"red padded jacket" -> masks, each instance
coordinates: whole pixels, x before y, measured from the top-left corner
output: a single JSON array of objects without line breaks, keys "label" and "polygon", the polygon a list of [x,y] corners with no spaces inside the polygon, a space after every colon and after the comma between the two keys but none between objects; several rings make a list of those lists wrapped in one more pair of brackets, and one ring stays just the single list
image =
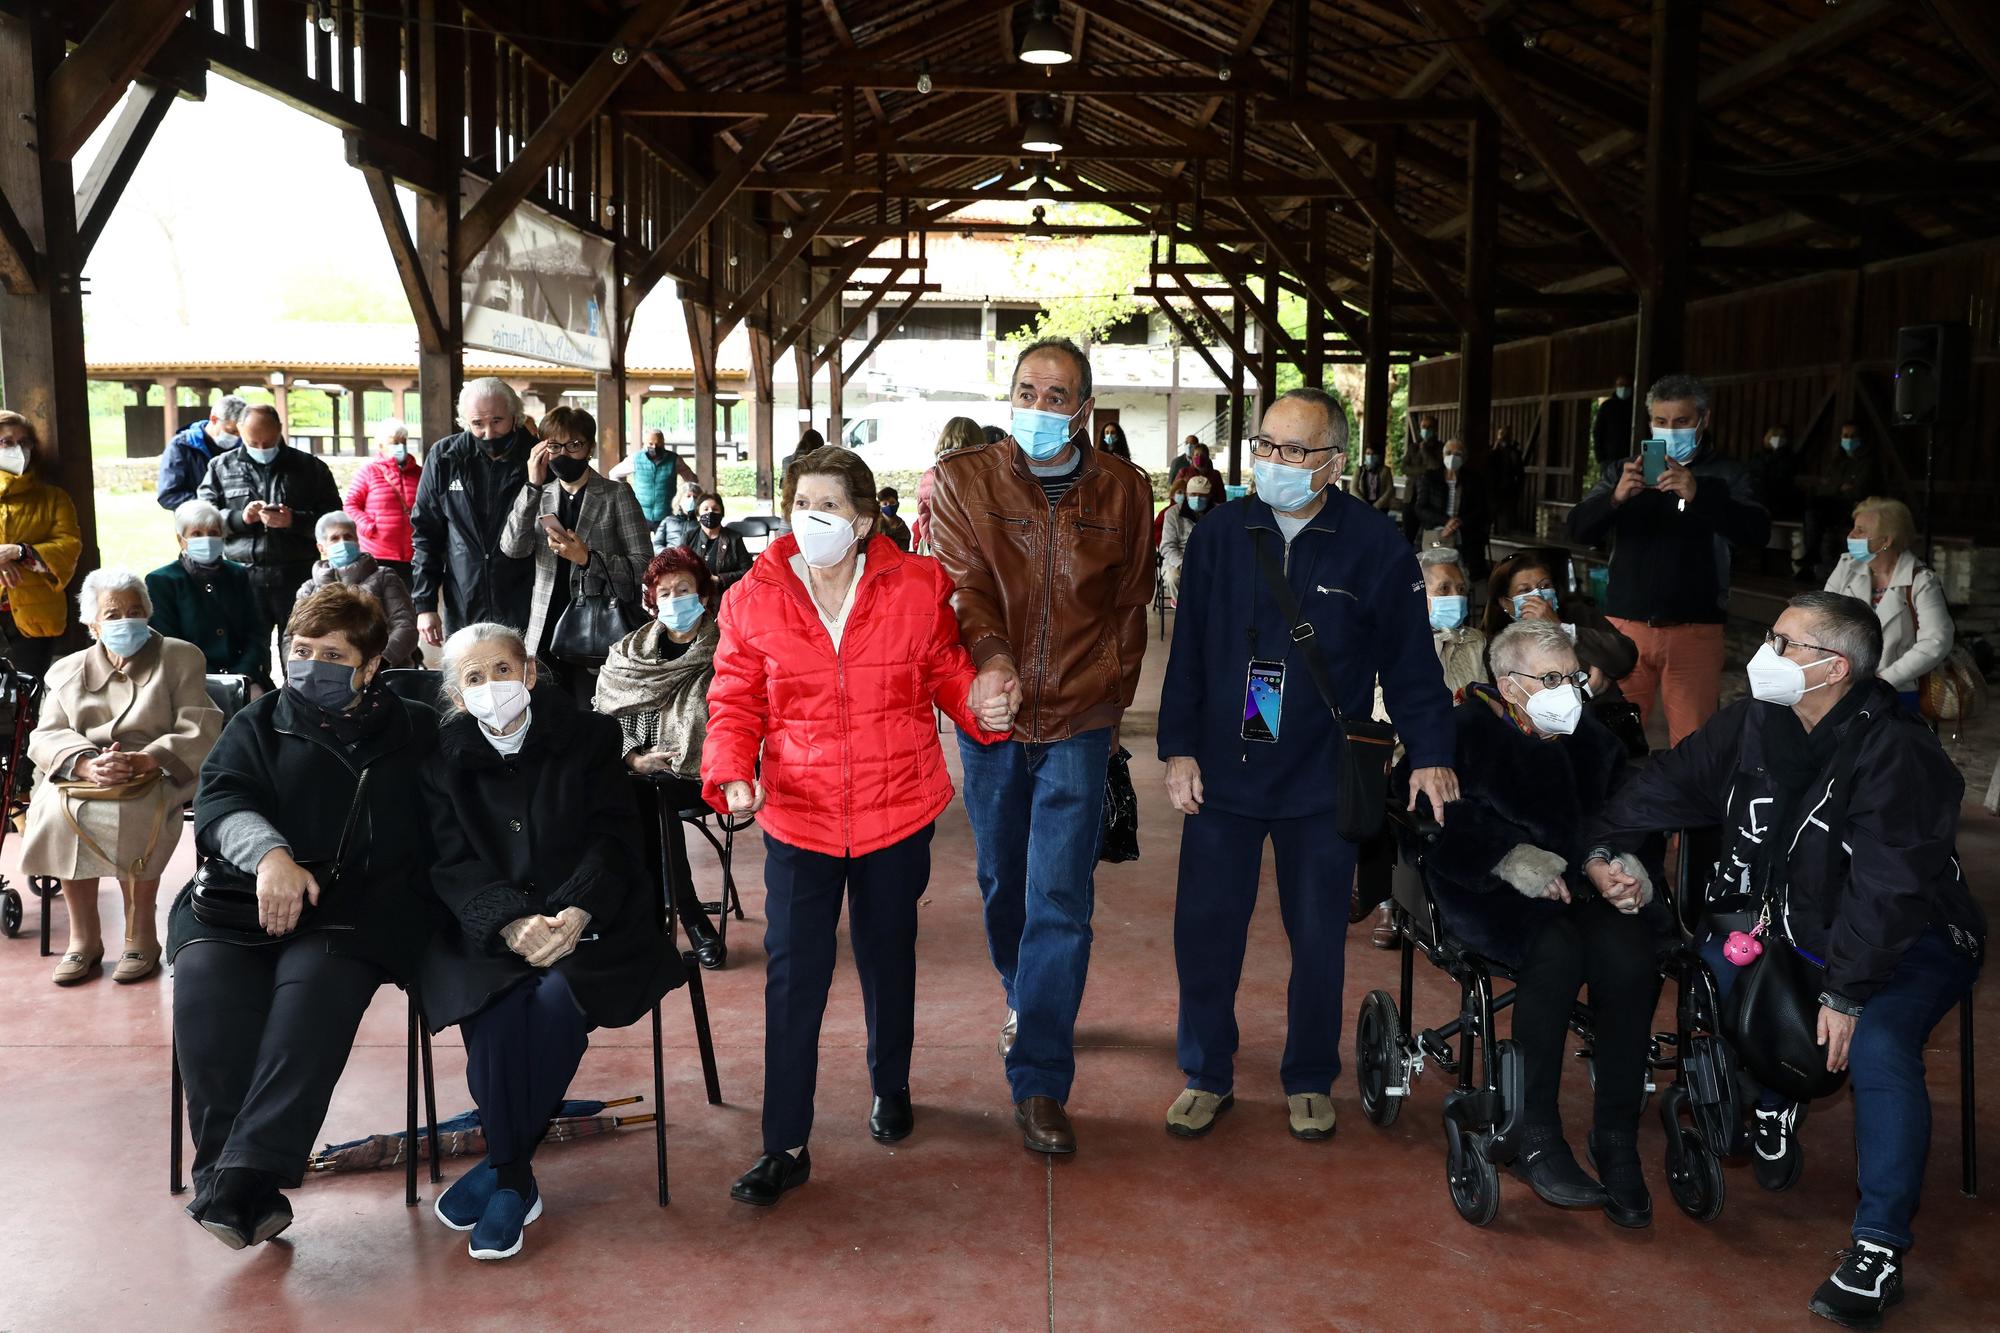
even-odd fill
[{"label": "red padded jacket", "polygon": [[380,455],[360,468],[344,497],[344,509],[356,521],[358,538],[363,551],[379,560],[409,563],[413,557],[410,511],[415,501],[422,470],[414,456],[400,465],[392,456]]},{"label": "red padded jacket", "polygon": [[975,669],[960,640],[949,577],[934,559],[902,553],[887,536],[872,537],[838,653],[790,559],[799,551],[795,536],[774,540],[723,598],[702,765],[705,799],[725,812],[724,784],[761,778],[767,797],[758,821],[771,836],[789,845],[833,856],[858,856],[901,841],[937,818],[954,796],[931,709],[934,704],[985,744],[1006,738],[980,729],[965,705]]}]

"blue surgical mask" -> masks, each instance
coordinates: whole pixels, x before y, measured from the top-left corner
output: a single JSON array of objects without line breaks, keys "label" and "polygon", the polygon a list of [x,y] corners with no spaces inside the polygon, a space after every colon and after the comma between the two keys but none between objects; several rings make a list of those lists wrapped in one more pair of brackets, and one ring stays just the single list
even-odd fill
[{"label": "blue surgical mask", "polygon": [[1033,462],[1047,462],[1058,456],[1068,447],[1073,434],[1073,416],[1037,409],[1016,407],[1012,412],[1010,432],[1017,443]]},{"label": "blue surgical mask", "polygon": [[1323,488],[1313,483],[1313,469],[1288,466],[1274,459],[1254,459],[1253,473],[1257,494],[1274,510],[1290,513],[1298,511],[1311,504]]},{"label": "blue surgical mask", "polygon": [[1857,564],[1868,564],[1875,553],[1871,549],[1867,539],[1851,536],[1846,541],[1847,553],[1850,559]]},{"label": "blue surgical mask", "polygon": [[1624,400],[1629,399],[1631,394],[1630,386],[1615,386],[1614,393],[1617,399]]},{"label": "blue surgical mask", "polygon": [[286,685],[306,700],[329,712],[341,712],[351,706],[358,692],[355,682],[355,669],[344,664],[311,659],[291,658],[286,661]]},{"label": "blue surgical mask", "polygon": [[274,461],[278,454],[280,446],[272,446],[268,448],[263,448],[245,445],[248,452],[256,463],[268,465]]},{"label": "blue surgical mask", "polygon": [[1552,608],[1559,606],[1557,591],[1551,587],[1547,589],[1535,589],[1512,598],[1512,602],[1515,619],[1519,620],[1529,599],[1538,597],[1548,602]]},{"label": "blue surgical mask", "polygon": [[343,568],[352,564],[360,558],[361,553],[357,542],[353,540],[338,540],[328,543],[326,557],[328,565],[336,569]]},{"label": "blue surgical mask", "polygon": [[1379,465],[1381,460],[1379,455],[1373,453],[1363,454],[1363,466],[1369,469],[1373,469]]},{"label": "blue surgical mask", "polygon": [[1666,453],[1677,463],[1686,464],[1698,450],[1698,428],[1657,428],[1654,435],[1666,442]]},{"label": "blue surgical mask", "polygon": [[1860,447],[1860,440],[1856,437],[1841,437],[1840,446],[1843,451],[1851,455]]},{"label": "blue surgical mask", "polygon": [[224,546],[222,538],[213,536],[195,536],[187,539],[187,554],[190,560],[197,564],[204,565],[214,564],[222,559]]},{"label": "blue surgical mask", "polygon": [[96,630],[99,640],[109,652],[121,658],[129,658],[144,647],[151,633],[149,622],[145,617],[102,621]]},{"label": "blue surgical mask", "polygon": [[406,461],[409,453],[409,445],[405,442],[391,444],[389,451],[389,456],[399,463]]},{"label": "blue surgical mask", "polygon": [[1458,472],[1464,465],[1464,455],[1446,455],[1443,460],[1443,466],[1447,472]]},{"label": "blue surgical mask", "polygon": [[1427,441],[1431,440],[1435,437],[1435,433],[1434,429],[1428,427],[1420,428],[1419,434],[1421,439]]},{"label": "blue surgical mask", "polygon": [[1205,509],[1209,502],[1209,497],[1205,495],[1190,495],[1185,496],[1185,503],[1190,511],[1199,512]]},{"label": "blue surgical mask", "polygon": [[1461,595],[1431,597],[1429,604],[1429,623],[1435,630],[1451,630],[1459,628],[1464,621],[1468,607],[1468,598]]},{"label": "blue surgical mask", "polygon": [[675,633],[684,633],[700,621],[705,609],[700,598],[693,594],[682,594],[669,597],[658,602],[656,615],[661,624],[669,631]]}]

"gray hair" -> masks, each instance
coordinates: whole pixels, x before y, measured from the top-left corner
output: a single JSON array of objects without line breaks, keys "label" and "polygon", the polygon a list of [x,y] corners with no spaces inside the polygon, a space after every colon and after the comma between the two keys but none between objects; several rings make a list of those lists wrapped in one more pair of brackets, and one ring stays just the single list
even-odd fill
[{"label": "gray hair", "polygon": [[1093,387],[1092,371],[1087,354],[1071,339],[1063,337],[1049,337],[1035,340],[1024,347],[1017,357],[1008,395],[1011,399],[1013,388],[1018,382],[1021,365],[1030,356],[1040,352],[1052,350],[1061,352],[1073,359],[1081,374],[1077,391],[1079,403],[1092,397]]},{"label": "gray hair", "polygon": [[268,417],[270,424],[282,432],[283,422],[275,406],[270,404],[257,403],[255,404],[246,404],[238,419],[239,427],[252,417]]},{"label": "gray hair", "polygon": [[1349,425],[1345,409],[1337,397],[1321,388],[1300,385],[1281,394],[1273,400],[1274,404],[1290,400],[1302,401],[1321,408],[1326,417],[1325,444],[1341,454],[1348,453]]},{"label": "gray hair", "polygon": [[1419,552],[1417,558],[1422,571],[1427,575],[1433,568],[1444,565],[1456,566],[1464,574],[1464,567],[1459,550],[1448,547],[1432,547]]},{"label": "gray hair", "polygon": [[1560,624],[1538,619],[1523,619],[1510,624],[1492,639],[1489,646],[1489,658],[1496,683],[1510,672],[1523,671],[1531,660],[1547,656],[1577,661],[1575,646]]},{"label": "gray hair", "polygon": [[238,395],[230,394],[222,397],[211,409],[211,413],[224,425],[232,425],[239,422],[251,406],[248,400]]},{"label": "gray hair", "polygon": [[345,527],[355,531],[358,538],[358,524],[355,518],[343,510],[335,509],[323,513],[316,522],[314,533],[316,542],[323,544],[329,540],[329,533],[335,527]]},{"label": "gray hair", "polygon": [[1864,681],[1874,678],[1879,668],[1883,651],[1882,627],[1873,609],[1858,598],[1827,591],[1810,591],[1793,597],[1788,604],[1788,608],[1806,612],[1814,622],[1814,636],[1825,647],[1845,658],[1855,681]]},{"label": "gray hair", "polygon": [[101,596],[108,592],[132,591],[136,593],[149,619],[153,613],[153,604],[143,579],[137,574],[121,569],[100,568],[91,572],[84,577],[77,594],[80,620],[87,624],[95,625],[99,622]]},{"label": "gray hair", "polygon": [[459,393],[456,404],[456,413],[461,425],[465,423],[471,409],[479,403],[490,398],[503,400],[517,425],[523,414],[523,406],[519,394],[508,384],[498,377],[488,376],[466,382]]},{"label": "gray hair", "polygon": [[198,526],[221,525],[223,521],[220,511],[208,501],[197,498],[186,501],[172,512],[177,536],[185,536],[191,528]]},{"label": "gray hair", "polygon": [[1710,397],[1708,386],[1700,379],[1690,374],[1670,374],[1659,379],[1647,392],[1646,403],[1649,410],[1661,402],[1684,401],[1693,401],[1696,405],[1698,412],[1705,415],[1709,411]]},{"label": "gray hair", "polygon": [[409,432],[408,424],[398,418],[391,418],[379,424],[374,436],[374,441],[379,447],[393,444],[399,436],[407,439]]},{"label": "gray hair", "polygon": [[447,716],[463,713],[462,691],[458,683],[459,668],[466,653],[479,643],[501,641],[510,643],[525,662],[530,658],[523,633],[510,626],[495,622],[475,622],[461,627],[448,637],[442,647],[440,663],[442,712]]}]

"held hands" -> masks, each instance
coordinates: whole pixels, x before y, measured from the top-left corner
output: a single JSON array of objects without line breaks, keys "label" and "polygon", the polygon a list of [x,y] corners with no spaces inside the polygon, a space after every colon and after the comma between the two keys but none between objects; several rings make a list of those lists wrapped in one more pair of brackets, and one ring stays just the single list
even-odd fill
[{"label": "held hands", "polygon": [[1817,1026],[1817,1042],[1827,1048],[1827,1071],[1838,1072],[1848,1067],[1852,1036],[1857,1022],[1857,1016],[1843,1013],[1822,1004],[1819,1011]]},{"label": "held hands", "polygon": [[426,611],[419,613],[417,622],[420,639],[424,644],[434,647],[441,646],[443,639],[441,618],[437,612]]},{"label": "held hands", "polygon": [[1684,502],[1691,502],[1695,499],[1697,484],[1694,474],[1687,467],[1669,457],[1656,489],[1677,496]]},{"label": "held hands", "polygon": [[82,760],[76,766],[77,775],[88,781],[102,785],[115,785],[140,777],[158,767],[157,759],[141,752],[122,752],[118,742],[113,742],[108,748],[96,756]]},{"label": "held hands", "polygon": [[1198,761],[1190,756],[1173,756],[1168,759],[1165,780],[1170,800],[1176,810],[1187,815],[1198,815],[1204,799],[1204,792]]},{"label": "held hands", "polygon": [[589,914],[580,907],[565,907],[554,916],[532,915],[515,920],[502,928],[501,935],[506,945],[532,967],[548,968],[573,952],[590,920]]},{"label": "held hands", "polygon": [[0,547],[0,585],[9,588],[19,586],[22,576],[20,564],[26,554],[21,544],[7,544]]},{"label": "held hands", "polygon": [[1627,460],[1622,466],[1612,497],[1614,505],[1623,505],[1645,489],[1643,461],[1636,457]]},{"label": "held hands", "polygon": [[1586,873],[1602,897],[1620,912],[1629,915],[1639,911],[1642,888],[1640,881],[1626,870],[1622,859],[1608,862],[1595,858],[1586,865]]},{"label": "held hands", "polygon": [[1411,775],[1411,786],[1408,810],[1414,812],[1417,808],[1418,796],[1428,797],[1433,816],[1441,827],[1445,822],[1445,806],[1459,799],[1460,791],[1455,772],[1447,767],[1415,768]]},{"label": "held hands", "polygon": [[553,446],[545,440],[538,443],[531,449],[527,462],[527,479],[530,485],[541,486],[548,481],[552,473]]},{"label": "held hands", "polygon": [[990,732],[1010,732],[1019,707],[1021,694],[1019,677],[1012,660],[1004,656],[995,656],[976,675],[968,691],[967,709],[978,717],[981,726]]},{"label": "held hands", "polygon": [[740,781],[724,783],[722,789],[731,814],[754,814],[763,808],[765,801],[765,791],[760,779],[753,783]]},{"label": "held hands", "polygon": [[297,924],[307,901],[317,905],[321,893],[317,881],[295,861],[287,849],[280,847],[268,852],[259,863],[256,873],[259,922],[269,935],[280,936],[292,930]]}]

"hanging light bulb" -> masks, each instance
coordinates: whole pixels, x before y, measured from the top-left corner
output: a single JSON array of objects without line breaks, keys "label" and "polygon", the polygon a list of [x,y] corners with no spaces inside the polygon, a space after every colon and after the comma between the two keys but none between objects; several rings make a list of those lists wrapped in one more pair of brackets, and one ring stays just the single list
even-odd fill
[{"label": "hanging light bulb", "polygon": [[794,234],[794,229],[790,224],[786,224],[782,229],[782,237],[787,240],[792,239]]},{"label": "hanging light bulb", "polygon": [[336,21],[331,12],[323,8],[318,11],[317,26],[321,32],[330,34],[335,31]]},{"label": "hanging light bulb", "polygon": [[1025,33],[1019,57],[1024,63],[1046,66],[1066,64],[1073,60],[1067,40],[1056,24],[1057,7],[1053,0],[1037,0],[1033,12],[1033,18]]},{"label": "hanging light bulb", "polygon": [[1021,146],[1025,151],[1036,153],[1056,153],[1062,150],[1063,144],[1052,106],[1045,98],[1037,104],[1029,119],[1023,126]]},{"label": "hanging light bulb", "polygon": [[1030,240],[1045,241],[1053,239],[1053,233],[1046,222],[1043,208],[1038,206],[1033,209],[1033,219],[1024,231],[1025,237]]},{"label": "hanging light bulb", "polygon": [[622,66],[628,63],[630,58],[629,50],[624,46],[620,45],[613,48],[611,55],[614,64]]},{"label": "hanging light bulb", "polygon": [[1027,202],[1034,206],[1045,208],[1052,208],[1058,202],[1045,172],[1038,172],[1025,196]]},{"label": "hanging light bulb", "polygon": [[927,58],[919,61],[916,91],[921,95],[928,95],[933,90],[933,81],[930,73]]}]

